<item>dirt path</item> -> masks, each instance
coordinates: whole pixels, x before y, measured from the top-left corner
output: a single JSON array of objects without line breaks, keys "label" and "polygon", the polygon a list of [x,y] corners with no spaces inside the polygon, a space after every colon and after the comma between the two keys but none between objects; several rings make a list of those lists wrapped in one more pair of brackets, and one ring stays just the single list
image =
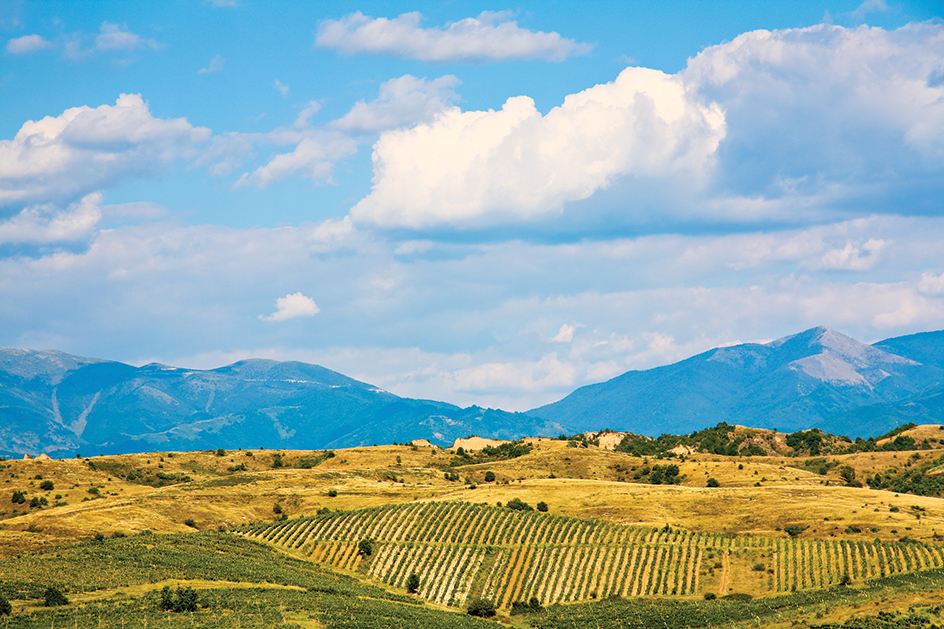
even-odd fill
[{"label": "dirt path", "polygon": [[729,550],[726,548],[722,556],[722,571],[719,588],[719,596],[723,596],[728,593],[730,577],[730,561]]}]

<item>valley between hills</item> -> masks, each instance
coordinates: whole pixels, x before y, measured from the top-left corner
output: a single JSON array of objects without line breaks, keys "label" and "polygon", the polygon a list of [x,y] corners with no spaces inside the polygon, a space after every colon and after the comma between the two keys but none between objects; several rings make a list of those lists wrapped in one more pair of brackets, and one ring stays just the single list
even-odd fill
[{"label": "valley between hills", "polygon": [[[906,425],[878,438],[851,440],[814,430],[788,434],[721,424],[697,433],[656,439],[611,431],[517,441],[461,440],[449,449],[423,442],[329,450],[243,449],[140,453],[77,458],[5,460],[0,471],[0,595],[11,604],[2,627],[483,627],[498,624],[525,627],[787,626],[832,627],[932,626],[943,623],[939,592],[944,584],[944,427]],[[62,594],[69,604],[46,606],[51,592]]]}]

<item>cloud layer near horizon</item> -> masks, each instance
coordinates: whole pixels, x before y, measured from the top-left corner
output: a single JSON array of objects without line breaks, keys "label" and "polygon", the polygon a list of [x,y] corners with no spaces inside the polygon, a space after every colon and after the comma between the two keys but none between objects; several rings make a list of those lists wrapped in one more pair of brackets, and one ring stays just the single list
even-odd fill
[{"label": "cloud layer near horizon", "polygon": [[[579,385],[673,361],[725,343],[766,339],[823,324],[866,341],[938,327],[944,318],[944,227],[940,203],[944,190],[944,25],[935,20],[892,30],[821,25],[803,29],[751,32],[700,52],[676,75],[634,66],[576,92],[542,113],[528,95],[507,94],[497,110],[462,109],[462,81],[454,74],[398,74],[353,97],[329,116],[315,97],[295,104],[290,117],[254,132],[203,127],[183,117],[153,114],[144,94],[121,94],[114,104],[78,107],[22,124],[12,139],[0,140],[0,308],[5,343],[136,361],[208,367],[250,356],[314,361],[401,394],[522,410],[557,399]],[[311,192],[312,223],[240,228],[185,217],[191,206],[161,208],[141,201],[110,206],[109,195],[140,179],[174,181],[180,171],[228,200],[258,198],[258,217],[278,216],[280,197],[266,195],[300,183]],[[367,26],[422,35],[464,62],[456,37],[514,27],[524,38],[539,35],[491,13],[466,29],[421,28],[417,18],[339,20],[336,51],[360,41]],[[319,208],[319,191],[345,177],[371,152],[374,180],[335,214]],[[10,56],[40,51],[46,39],[8,42]],[[187,70],[194,78],[217,78],[231,71],[198,73],[212,55]],[[372,54],[417,56],[386,44]],[[112,49],[132,46],[116,26]],[[282,102],[270,76],[259,87]],[[538,47],[522,58],[555,59]],[[372,53],[356,46],[345,54]]]}]

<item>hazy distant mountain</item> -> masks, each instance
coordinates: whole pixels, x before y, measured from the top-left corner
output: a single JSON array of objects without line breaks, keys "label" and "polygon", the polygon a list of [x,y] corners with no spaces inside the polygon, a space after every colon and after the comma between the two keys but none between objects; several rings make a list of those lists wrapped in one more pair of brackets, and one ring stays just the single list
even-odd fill
[{"label": "hazy distant mountain", "polygon": [[61,455],[220,448],[323,448],[401,442],[421,437],[442,445],[472,434],[496,438],[583,432],[607,428],[650,435],[690,433],[722,422],[789,431],[817,427],[831,433],[866,437],[883,433],[903,423],[944,423],[944,331],[893,338],[869,346],[822,326],[769,343],[718,348],[671,365],[643,371],[630,371],[607,382],[582,387],[558,402],[521,414],[400,397],[316,365],[253,359],[212,370],[192,370],[154,364],[141,367],[49,351],[0,349],[0,455],[47,452]]},{"label": "hazy distant mountain", "polygon": [[471,407],[466,409],[440,402],[403,398],[321,367],[297,362],[247,360],[214,370],[190,370],[152,363],[139,368],[122,363],[77,357],[55,351],[0,349],[0,453],[14,454],[47,452],[60,455],[217,448],[323,448],[401,442],[423,437],[441,445],[477,432],[503,438],[562,431],[560,426],[524,415]]},{"label": "hazy distant mountain", "polygon": [[766,344],[747,344],[715,349],[671,365],[643,371],[631,371],[606,382],[582,387],[558,402],[529,411],[532,415],[580,430],[607,428],[651,435],[687,433],[722,422],[789,431],[819,427],[829,432],[867,437],[887,431],[904,422],[938,422],[944,409],[944,331],[895,338],[869,346],[829,329],[819,327]]}]

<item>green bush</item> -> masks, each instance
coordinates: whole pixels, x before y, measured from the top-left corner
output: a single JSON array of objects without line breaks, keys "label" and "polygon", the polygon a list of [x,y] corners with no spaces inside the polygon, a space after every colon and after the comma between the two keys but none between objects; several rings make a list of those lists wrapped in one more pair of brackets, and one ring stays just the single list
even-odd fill
[{"label": "green bush", "polygon": [[791,524],[783,528],[783,531],[787,533],[791,538],[795,538],[804,531],[806,527],[801,526],[796,524]]},{"label": "green bush", "polygon": [[0,615],[10,615],[12,612],[12,606],[8,600],[4,596],[0,595]]},{"label": "green bush", "polygon": [[525,502],[518,498],[513,498],[507,502],[505,506],[510,509],[514,510],[523,511],[533,511],[533,508]]},{"label": "green bush", "polygon": [[418,592],[420,585],[420,580],[419,576],[415,573],[411,573],[407,580],[406,586],[407,590],[410,594],[414,594]]},{"label": "green bush", "polygon": [[197,595],[195,590],[189,587],[181,588],[179,586],[173,594],[168,586],[165,586],[161,593],[161,599],[159,604],[159,608],[164,611],[171,611],[176,613],[187,612],[194,612],[197,608]]},{"label": "green bush", "polygon": [[720,484],[716,479],[712,477],[707,480],[706,485],[708,487],[712,487],[712,488],[721,486],[720,485]]},{"label": "green bush", "polygon": [[495,616],[496,612],[496,606],[491,600],[483,598],[474,598],[469,603],[467,609],[467,613],[472,616],[487,618]]},{"label": "green bush", "polygon": [[542,501],[538,503],[537,503],[536,507],[539,512],[544,512],[544,513],[548,512],[549,508],[546,502]]},{"label": "green bush", "polygon": [[495,481],[495,474],[491,471],[486,471],[485,476],[485,478],[484,476],[486,482],[491,482]]},{"label": "green bush", "polygon": [[54,490],[54,485],[53,481],[49,480],[45,480],[39,484],[40,489],[44,491],[50,491]]},{"label": "green bush", "polygon": [[69,600],[61,590],[51,586],[46,588],[44,595],[44,603],[46,607],[63,606],[69,604]]},{"label": "green bush", "polygon": [[24,504],[26,501],[25,492],[18,491],[14,491],[11,500],[12,504]]},{"label": "green bush", "polygon": [[373,542],[370,538],[366,538],[358,541],[358,554],[365,556],[371,556],[373,553]]},{"label": "green bush", "polygon": [[714,592],[705,592],[703,596],[704,600],[714,600],[718,597],[717,596]]}]

